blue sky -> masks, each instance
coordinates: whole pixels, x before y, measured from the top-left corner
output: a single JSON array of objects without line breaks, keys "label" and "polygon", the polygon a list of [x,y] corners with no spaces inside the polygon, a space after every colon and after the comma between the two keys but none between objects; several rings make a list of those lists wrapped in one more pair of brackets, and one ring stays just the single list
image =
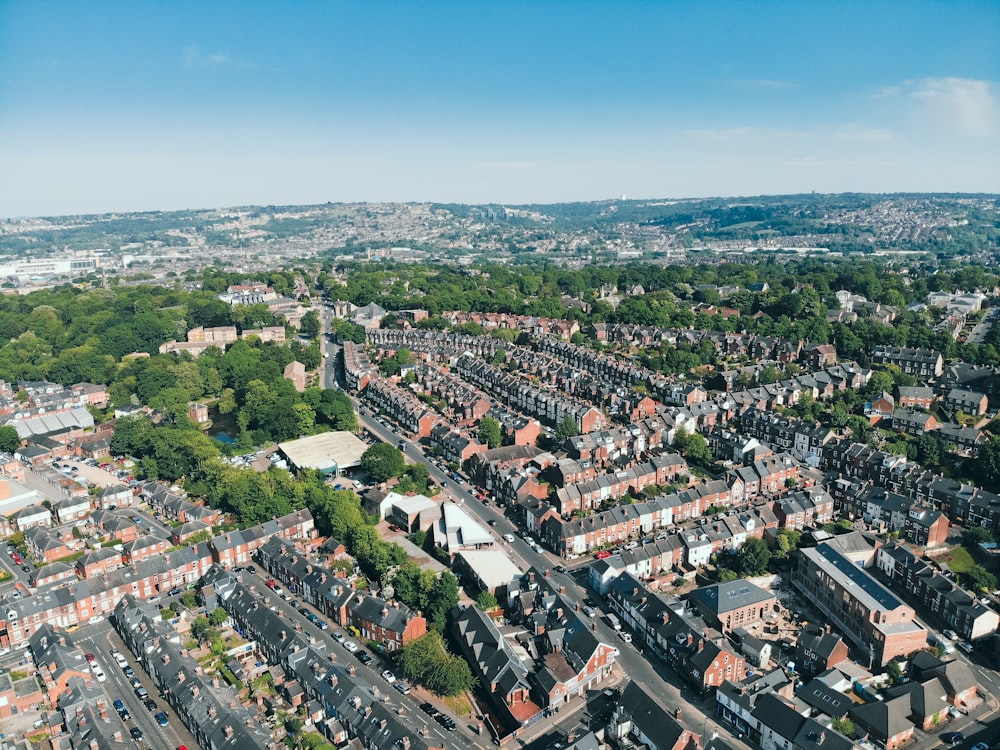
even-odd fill
[{"label": "blue sky", "polygon": [[969,191],[1000,192],[1000,2],[946,1],[637,2],[460,1],[190,2],[0,0],[0,216],[13,216],[267,204],[394,200],[515,203],[803,192]]}]

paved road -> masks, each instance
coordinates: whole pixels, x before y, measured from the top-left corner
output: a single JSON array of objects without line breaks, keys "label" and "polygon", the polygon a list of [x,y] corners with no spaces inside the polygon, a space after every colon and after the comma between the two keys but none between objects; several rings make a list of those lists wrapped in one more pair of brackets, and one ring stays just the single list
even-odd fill
[{"label": "paved road", "polygon": [[[296,596],[287,601],[268,588],[266,571],[259,569],[256,575],[245,570],[242,574],[244,583],[254,585],[257,593],[266,599],[269,607],[275,607],[292,623],[301,624],[303,631],[325,645],[327,651],[338,663],[356,667],[357,671],[393,705],[405,708],[411,717],[411,725],[420,730],[426,725],[432,739],[446,743],[448,747],[463,748],[475,745],[485,748],[492,743],[490,737],[477,735],[469,729],[468,722],[454,715],[459,731],[449,732],[419,710],[419,704],[428,698],[418,696],[418,691],[414,690],[408,695],[401,694],[381,677],[381,672],[392,665],[383,662],[373,653],[374,660],[366,666],[334,639],[333,634],[340,631],[348,640],[353,641],[363,648],[363,643],[331,622],[327,631],[306,620],[296,609],[303,606],[322,617],[321,613]],[[436,703],[438,709],[448,713],[443,705]]]},{"label": "paved road", "polygon": [[[749,747],[723,725],[716,723],[714,715],[714,699],[703,701],[686,687],[679,687],[681,679],[671,668],[654,656],[648,657],[637,650],[638,644],[625,644],[603,619],[604,612],[598,612],[597,631],[602,640],[619,648],[618,661],[628,678],[645,685],[655,686],[658,697],[665,705],[682,708],[681,723],[698,734],[717,732],[736,750]],[[519,530],[496,507],[486,505],[474,497],[463,482],[458,482],[449,474],[427,461],[430,478],[437,482],[449,481],[447,493],[465,506],[466,510],[485,524],[495,520],[493,531],[503,545],[509,548],[514,559],[526,569],[530,566],[551,570],[551,579],[557,586],[565,586],[567,600],[579,609],[584,598],[590,597],[596,604],[601,604],[600,597],[586,586],[586,566],[581,567],[575,574],[573,570],[561,573],[554,570],[560,559],[548,552],[537,554],[518,536]],[[402,437],[391,428],[384,426],[371,415],[359,418],[363,427],[388,444],[397,444]],[[425,460],[419,444],[407,439],[407,461]],[[509,544],[501,540],[504,533],[515,533],[515,540]]]},{"label": "paved road", "polygon": [[[107,676],[107,680],[100,684],[108,698],[109,713],[115,721],[118,716],[110,704],[116,699],[123,700],[132,718],[122,724],[125,728],[123,734],[128,741],[132,741],[128,734],[130,727],[137,726],[143,731],[144,741],[135,744],[142,748],[148,747],[157,750],[173,750],[182,744],[190,748],[199,747],[194,739],[170,708],[166,701],[159,697],[158,692],[147,674],[138,664],[107,622],[83,627],[72,636],[75,644],[84,652],[92,652]],[[132,686],[110,654],[112,648],[119,649],[134,670],[136,677],[148,691],[157,704],[158,708],[168,715],[168,727],[160,727],[136,695]]]}]

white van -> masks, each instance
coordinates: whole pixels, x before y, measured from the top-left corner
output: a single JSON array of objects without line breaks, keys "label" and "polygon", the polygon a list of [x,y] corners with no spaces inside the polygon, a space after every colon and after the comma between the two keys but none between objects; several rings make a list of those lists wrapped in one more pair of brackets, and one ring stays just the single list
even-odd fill
[{"label": "white van", "polygon": [[616,631],[621,631],[621,624],[617,616],[612,613],[607,614],[607,619],[611,627]]}]

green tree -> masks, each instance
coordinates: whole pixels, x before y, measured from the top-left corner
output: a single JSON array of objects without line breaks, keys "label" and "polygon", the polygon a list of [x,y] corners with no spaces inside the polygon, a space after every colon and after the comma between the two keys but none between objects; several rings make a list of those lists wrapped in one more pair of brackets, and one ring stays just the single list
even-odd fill
[{"label": "green tree", "polygon": [[579,434],[579,429],[575,418],[571,415],[567,415],[556,425],[556,436],[560,443]]},{"label": "green tree", "polygon": [[310,310],[302,316],[299,332],[305,337],[310,339],[314,339],[318,338],[321,332],[321,321],[319,316],[315,310]]},{"label": "green tree", "polygon": [[985,543],[990,543],[995,541],[994,535],[990,529],[980,526],[972,526],[963,530],[962,535],[963,544],[967,547],[973,549],[980,544]]},{"label": "green tree", "polygon": [[485,611],[492,611],[498,607],[496,597],[489,591],[485,590],[479,594],[476,601],[476,605],[481,609]]},{"label": "green tree", "polygon": [[189,609],[194,609],[197,605],[197,597],[193,591],[185,591],[181,597],[181,601],[184,606]]},{"label": "green tree", "polygon": [[767,571],[767,567],[771,559],[771,553],[765,542],[760,538],[750,537],[739,549],[737,555],[737,571],[746,576],[753,576],[760,575]]},{"label": "green tree", "polygon": [[448,652],[441,636],[437,631],[432,630],[400,649],[399,662],[405,676],[409,679],[424,685],[431,691],[444,696],[454,696],[471,689],[475,683],[468,662]]},{"label": "green tree", "polygon": [[219,633],[211,624],[208,618],[203,616],[199,616],[192,621],[191,632],[192,636],[200,643],[211,642],[219,639]]},{"label": "green tree", "polygon": [[446,622],[448,613],[458,604],[459,596],[459,586],[456,578],[450,571],[444,571],[436,579],[427,596],[427,607],[429,619],[435,629],[443,632]]},{"label": "green tree", "polygon": [[379,443],[368,448],[361,457],[361,467],[371,475],[376,482],[383,482],[389,479],[402,475],[406,468],[405,460],[401,451],[394,446],[384,443]]},{"label": "green tree", "polygon": [[853,722],[848,717],[842,717],[838,718],[834,718],[831,723],[831,727],[836,731],[849,738],[853,737],[855,729]]},{"label": "green tree", "polygon": [[673,445],[684,457],[691,461],[705,465],[712,463],[712,456],[706,439],[699,433],[693,433],[689,432],[683,428],[679,428],[676,432]]},{"label": "green tree", "polygon": [[485,444],[491,449],[501,446],[502,434],[500,422],[496,419],[485,415],[479,422],[478,437],[480,442]]},{"label": "green tree", "polygon": [[994,591],[997,587],[997,578],[980,565],[974,565],[968,572],[963,575],[964,582],[972,591]]},{"label": "green tree", "polygon": [[18,449],[21,441],[16,429],[12,426],[8,425],[0,426],[0,451],[8,453],[12,453]]},{"label": "green tree", "polygon": [[799,547],[801,532],[791,529],[784,529],[778,533],[776,540],[776,549],[773,556],[783,558]]},{"label": "green tree", "polygon": [[208,620],[213,627],[219,627],[225,622],[228,617],[228,615],[224,609],[219,606],[208,615]]}]

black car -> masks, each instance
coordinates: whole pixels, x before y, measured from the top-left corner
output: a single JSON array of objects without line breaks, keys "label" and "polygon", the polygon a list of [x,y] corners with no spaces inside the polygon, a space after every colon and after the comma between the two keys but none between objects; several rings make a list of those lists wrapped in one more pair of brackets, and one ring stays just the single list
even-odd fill
[{"label": "black car", "polygon": [[145,738],[140,728],[133,726],[129,731],[130,735],[136,742],[140,742]]},{"label": "black car", "polygon": [[564,573],[567,571],[566,570],[565,566],[561,565],[557,565],[556,567],[555,565],[555,571],[560,573]]},{"label": "black car", "polygon": [[357,657],[362,663],[367,665],[373,661],[373,657],[369,653],[365,651],[359,651],[356,655]]},{"label": "black car", "polygon": [[954,731],[950,732],[946,732],[941,735],[941,740],[951,745],[963,742],[966,740],[965,735],[961,732]]},{"label": "black car", "polygon": [[157,705],[155,701],[151,698],[147,698],[142,701],[144,706],[149,712],[153,712],[157,711]]},{"label": "black car", "polygon": [[252,574],[256,574],[257,572],[256,567],[251,565],[246,568],[247,572],[251,573]]},{"label": "black car", "polygon": [[432,704],[428,702],[425,702],[420,705],[420,709],[427,714],[433,718],[435,718],[440,715],[440,711]]},{"label": "black car", "polygon": [[457,729],[457,725],[455,721],[449,716],[445,714],[440,714],[436,717],[435,717],[439,724],[440,724],[449,731],[454,731]]}]

